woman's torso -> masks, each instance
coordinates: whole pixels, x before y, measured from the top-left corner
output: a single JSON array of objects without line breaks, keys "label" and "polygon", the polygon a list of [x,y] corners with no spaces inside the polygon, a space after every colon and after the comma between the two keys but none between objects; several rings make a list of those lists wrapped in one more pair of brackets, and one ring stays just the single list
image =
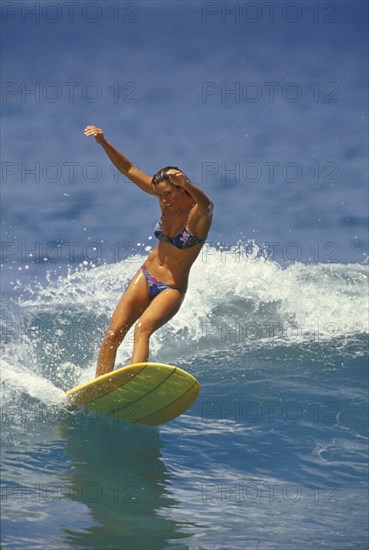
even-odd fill
[{"label": "woman's torso", "polygon": [[[150,254],[144,264],[145,268],[155,277],[167,284],[176,288],[185,289],[187,288],[188,279],[191,267],[198,256],[204,243],[211,224],[211,216],[207,221],[203,219],[196,214],[196,206],[187,213],[179,214],[168,212],[164,209],[162,217],[155,229],[155,233],[159,239],[158,245]],[[188,233],[195,238],[191,241],[195,244],[186,243],[183,247],[183,241],[180,237],[183,233],[187,236]]]}]

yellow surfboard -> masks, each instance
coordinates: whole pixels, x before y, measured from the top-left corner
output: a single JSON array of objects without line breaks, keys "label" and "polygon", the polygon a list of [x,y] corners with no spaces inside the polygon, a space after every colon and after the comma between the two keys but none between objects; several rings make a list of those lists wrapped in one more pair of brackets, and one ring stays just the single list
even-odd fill
[{"label": "yellow surfboard", "polygon": [[151,425],[163,424],[182,414],[196,399],[200,390],[200,385],[196,378],[178,367],[164,364],[147,362],[129,365],[103,375],[91,381],[72,388],[66,392],[66,398],[71,404],[85,407],[90,410],[96,415],[107,415],[112,416],[116,419]]}]

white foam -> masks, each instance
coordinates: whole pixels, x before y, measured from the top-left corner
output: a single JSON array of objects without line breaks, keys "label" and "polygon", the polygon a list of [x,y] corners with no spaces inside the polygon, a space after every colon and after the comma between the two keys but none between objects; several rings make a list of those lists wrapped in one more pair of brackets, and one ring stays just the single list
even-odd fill
[{"label": "white foam", "polygon": [[[213,247],[205,247],[192,269],[189,288],[183,305],[177,316],[168,323],[167,328],[171,333],[181,331],[196,342],[201,335],[201,325],[210,318],[215,325],[238,323],[284,323],[306,333],[316,331],[329,337],[347,333],[368,331],[367,300],[368,266],[358,265],[326,264],[308,265],[297,263],[283,269],[278,264],[263,257],[254,246],[249,254],[244,246],[240,245],[227,251],[217,250]],[[75,309],[79,307],[109,317],[129,281],[144,260],[141,256],[133,256],[129,260],[88,270],[79,270],[35,290],[32,296],[19,301],[26,308],[56,309],[71,306]]]},{"label": "white foam", "polygon": [[25,393],[29,396],[35,398],[42,403],[46,405],[56,405],[62,403],[65,397],[65,393],[51,382],[45,378],[36,374],[27,366],[22,367],[21,365],[10,364],[2,360],[2,383],[1,385],[3,402],[6,401],[6,392],[10,390],[13,393]]},{"label": "white foam", "polygon": [[[285,268],[264,257],[256,247],[251,247],[251,253],[241,245],[227,251],[217,250],[213,247],[205,247],[192,269],[187,295],[179,313],[151,338],[151,360],[163,362],[180,362],[182,358],[204,352],[215,353],[222,349],[233,350],[235,345],[250,346],[264,346],[278,342],[288,346],[314,340],[331,340],[341,337],[368,332],[367,299],[368,266],[358,265],[326,264],[308,265],[297,263]],[[28,290],[20,296],[18,306],[12,309],[11,321],[16,323],[16,318],[36,319],[42,328],[33,332],[28,330],[18,342],[15,338],[4,346],[5,367],[3,377],[7,385],[13,386],[33,397],[56,403],[62,394],[58,386],[72,386],[93,376],[99,345],[112,313],[124,289],[145,258],[137,255],[122,262],[91,269],[81,269]],[[129,334],[118,352],[118,364],[127,364],[132,348],[132,339]],[[72,339],[67,336],[78,320],[79,324]]]}]

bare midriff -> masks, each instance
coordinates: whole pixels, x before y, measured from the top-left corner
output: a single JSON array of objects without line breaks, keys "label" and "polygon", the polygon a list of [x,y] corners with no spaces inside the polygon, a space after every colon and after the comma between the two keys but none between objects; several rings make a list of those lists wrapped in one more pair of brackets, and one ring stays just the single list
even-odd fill
[{"label": "bare midriff", "polygon": [[162,282],[172,287],[184,290],[187,288],[190,270],[194,262],[201,251],[202,245],[198,245],[185,250],[177,248],[169,243],[159,242],[156,248],[150,254],[144,263],[144,266],[149,272],[152,275]]}]

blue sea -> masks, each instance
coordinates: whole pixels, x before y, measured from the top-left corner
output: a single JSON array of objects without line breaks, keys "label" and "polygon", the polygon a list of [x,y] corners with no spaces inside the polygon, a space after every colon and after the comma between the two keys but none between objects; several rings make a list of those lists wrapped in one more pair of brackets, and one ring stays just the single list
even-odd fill
[{"label": "blue sea", "polygon": [[[361,1],[232,2],[170,1],[107,2],[5,2],[1,3],[2,37],[2,226],[1,383],[2,511],[1,544],[4,549],[44,550],[280,550],[291,549],[366,550],[368,546],[368,33],[368,4]],[[104,128],[106,138],[149,174],[166,165],[178,165],[214,199],[214,226],[191,272],[189,289],[180,312],[152,337],[150,361],[174,364],[196,376],[201,385],[200,396],[187,412],[164,426],[154,427],[131,424],[67,408],[64,391],[94,377],[97,352],[113,311],[125,287],[156,243],[151,231],[160,214],[158,204],[113,169],[101,148],[82,134],[87,123]],[[131,333],[118,351],[117,366],[128,364],[133,342]]]}]

